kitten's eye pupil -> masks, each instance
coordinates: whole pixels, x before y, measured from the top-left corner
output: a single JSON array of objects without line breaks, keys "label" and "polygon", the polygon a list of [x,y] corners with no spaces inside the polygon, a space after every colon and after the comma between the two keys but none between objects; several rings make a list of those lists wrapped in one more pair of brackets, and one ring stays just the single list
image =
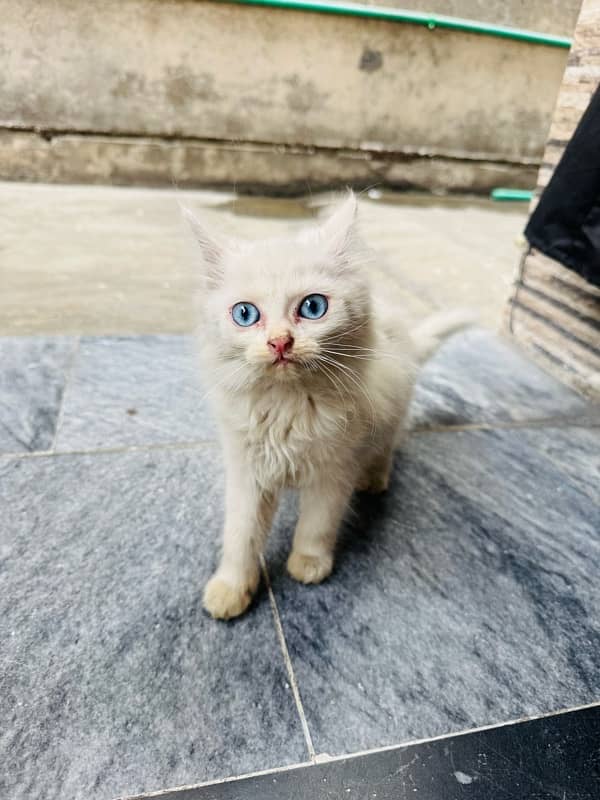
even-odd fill
[{"label": "kitten's eye pupil", "polygon": [[299,316],[308,319],[316,320],[324,316],[328,309],[328,300],[324,295],[318,294],[312,294],[304,298],[300,304],[298,312]]}]

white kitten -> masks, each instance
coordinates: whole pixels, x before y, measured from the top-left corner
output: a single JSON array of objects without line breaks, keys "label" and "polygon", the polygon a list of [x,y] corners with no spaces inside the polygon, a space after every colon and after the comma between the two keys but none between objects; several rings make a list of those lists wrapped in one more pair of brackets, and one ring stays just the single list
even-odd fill
[{"label": "white kitten", "polygon": [[300,490],[300,513],[287,566],[290,575],[305,583],[319,583],[331,573],[337,532],[353,491],[358,488],[379,492],[387,489],[393,451],[401,439],[418,366],[447,334],[467,324],[463,315],[448,315],[431,319],[410,337],[401,324],[402,311],[369,285],[368,253],[355,233],[356,199],[351,192],[325,223],[293,237],[250,242],[222,242],[208,234],[190,212],[184,209],[201,249],[203,286],[200,299],[200,334],[203,362],[220,428],[226,466],[226,509],[221,562],[204,591],[204,606],[215,618],[233,618],[246,610],[259,583],[259,561],[282,488],[293,487]]}]

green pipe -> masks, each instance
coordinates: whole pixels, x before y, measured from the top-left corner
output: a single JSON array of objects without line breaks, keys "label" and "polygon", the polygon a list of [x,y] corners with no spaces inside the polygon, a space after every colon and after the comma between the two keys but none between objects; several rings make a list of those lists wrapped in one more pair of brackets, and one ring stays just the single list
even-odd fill
[{"label": "green pipe", "polygon": [[490,197],[496,201],[530,201],[533,196],[533,191],[518,189],[498,187],[492,190]]},{"label": "green pipe", "polygon": [[291,10],[320,12],[337,15],[384,20],[425,26],[431,30],[438,28],[486,35],[508,39],[569,49],[571,42],[569,38],[543,33],[434,14],[348,2],[332,3],[325,0],[226,0],[242,4],[286,9]]}]

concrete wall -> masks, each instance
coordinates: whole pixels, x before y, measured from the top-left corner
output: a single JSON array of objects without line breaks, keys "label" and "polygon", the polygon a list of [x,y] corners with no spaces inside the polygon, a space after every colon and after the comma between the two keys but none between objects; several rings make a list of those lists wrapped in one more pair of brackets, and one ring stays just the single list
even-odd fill
[{"label": "concrete wall", "polygon": [[[507,26],[566,36],[571,36],[575,26],[581,5],[581,0],[362,0],[363,4],[370,5],[395,7],[417,11],[424,11]],[[347,0],[330,0],[335,3],[343,3]]]},{"label": "concrete wall", "polygon": [[[44,0],[0,0],[0,177],[53,180],[140,181],[155,183],[172,179],[196,185],[236,182],[239,164],[243,184],[282,188],[288,181],[307,180],[313,185],[330,185],[339,168],[341,182],[364,182],[378,175],[391,184],[458,189],[484,189],[504,172],[518,185],[531,183],[541,154],[568,51],[560,49],[401,24],[189,0]],[[249,161],[251,152],[257,154],[255,168]]]}]

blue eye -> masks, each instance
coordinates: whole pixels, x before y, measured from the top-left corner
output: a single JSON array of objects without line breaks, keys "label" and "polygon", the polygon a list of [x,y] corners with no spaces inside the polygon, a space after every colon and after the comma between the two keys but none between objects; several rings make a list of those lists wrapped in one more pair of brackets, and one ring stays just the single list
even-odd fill
[{"label": "blue eye", "polygon": [[301,301],[298,311],[299,316],[308,319],[314,320],[319,319],[324,316],[328,309],[328,302],[326,296],[319,294],[310,294]]},{"label": "blue eye", "polygon": [[238,302],[231,308],[231,314],[234,321],[238,326],[247,327],[253,325],[260,319],[260,313],[258,309],[254,304],[246,302]]}]

